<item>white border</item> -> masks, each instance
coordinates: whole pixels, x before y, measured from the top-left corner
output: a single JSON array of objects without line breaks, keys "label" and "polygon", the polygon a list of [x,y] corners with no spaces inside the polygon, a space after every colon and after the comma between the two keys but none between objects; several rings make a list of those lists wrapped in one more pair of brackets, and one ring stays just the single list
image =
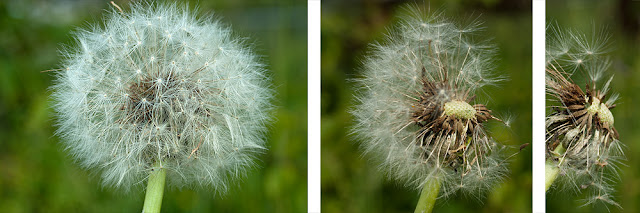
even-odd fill
[{"label": "white border", "polygon": [[532,211],[536,213],[542,213],[546,210],[544,185],[545,177],[545,88],[545,84],[544,80],[545,76],[545,25],[545,0],[534,0],[532,3],[532,91],[532,174]]},{"label": "white border", "polygon": [[308,158],[308,199],[307,203],[309,212],[319,213],[321,204],[321,188],[320,177],[321,155],[320,151],[321,147],[320,132],[320,120],[321,116],[320,103],[321,88],[320,81],[321,76],[320,67],[321,61],[320,50],[320,38],[321,0],[309,0],[308,3],[308,82],[308,100],[307,104],[308,116],[308,148],[307,152]]}]

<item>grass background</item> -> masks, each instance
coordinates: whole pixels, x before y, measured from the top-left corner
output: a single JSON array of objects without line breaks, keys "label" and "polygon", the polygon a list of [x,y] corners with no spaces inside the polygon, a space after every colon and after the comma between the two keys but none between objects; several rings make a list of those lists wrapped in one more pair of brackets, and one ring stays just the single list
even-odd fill
[{"label": "grass background", "polygon": [[[610,35],[609,55],[612,60],[612,65],[607,74],[615,76],[611,84],[611,91],[620,94],[616,108],[612,109],[615,120],[615,126],[619,133],[621,142],[626,145],[625,152],[627,159],[626,166],[621,166],[620,179],[615,186],[618,191],[614,194],[614,199],[621,205],[622,209],[609,206],[611,212],[640,212],[640,144],[640,113],[639,109],[640,97],[640,1],[622,0],[608,1],[586,0],[565,0],[561,1],[546,1],[547,24],[554,20],[562,28],[571,28],[589,34],[594,30],[599,31],[605,29],[606,34]],[[584,203],[579,200],[585,198],[584,194],[550,189],[547,195],[547,212],[607,212],[607,206],[602,205],[578,207]]]},{"label": "grass background", "polygon": [[[61,59],[57,51],[61,44],[74,44],[70,32],[89,23],[101,23],[103,11],[110,7],[108,1],[98,0],[83,1],[67,0],[9,0],[0,2],[0,206],[3,212],[141,212],[144,194],[142,190],[128,194],[100,186],[99,175],[79,168],[53,135],[55,127],[47,88],[51,86],[53,74],[40,71],[58,68],[58,64]],[[230,24],[237,35],[249,37],[271,72],[276,93],[274,116],[277,120],[272,123],[268,137],[269,151],[260,156],[257,168],[252,170],[222,197],[207,189],[195,191],[166,189],[162,212],[305,212],[307,199],[306,86],[307,73],[306,69],[307,53],[306,36],[306,2],[293,0],[227,1],[193,1],[189,3],[191,7],[198,6],[200,15],[213,12],[225,23]],[[115,0],[126,11],[129,3],[122,0]]]},{"label": "grass background", "polygon": [[[351,80],[360,76],[361,59],[367,51],[367,45],[374,41],[383,39],[387,28],[397,21],[397,16],[407,12],[402,8],[416,1],[356,1],[326,0],[322,3],[321,43],[322,64],[322,107],[321,129],[322,137],[322,171],[321,182],[322,198],[321,202],[323,212],[413,212],[420,192],[389,180],[377,169],[377,165],[370,163],[369,156],[361,156],[355,139],[347,134],[353,119],[347,111],[354,105],[353,94],[355,86]],[[515,153],[521,144],[531,143],[531,2],[526,0],[457,0],[452,1],[434,0],[417,3],[422,7],[442,10],[448,18],[465,19],[479,17],[487,29],[478,38],[492,38],[499,49],[497,70],[510,78],[498,87],[487,87],[484,94],[479,94],[477,100],[486,103],[498,116],[515,118],[510,128],[503,127],[497,122],[489,122],[488,126],[490,133],[497,141],[512,147]],[[458,195],[446,200],[438,200],[433,212],[531,212],[531,148],[527,147],[510,161],[508,178],[492,191],[480,198]]]}]

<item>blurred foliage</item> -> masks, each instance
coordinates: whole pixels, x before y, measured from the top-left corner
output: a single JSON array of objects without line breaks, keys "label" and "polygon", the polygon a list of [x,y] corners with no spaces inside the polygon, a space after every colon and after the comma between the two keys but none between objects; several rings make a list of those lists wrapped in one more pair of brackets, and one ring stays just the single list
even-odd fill
[{"label": "blurred foliage", "polygon": [[[137,212],[141,211],[144,194],[143,189],[128,194],[102,187],[98,174],[79,168],[54,136],[55,126],[47,88],[52,85],[53,74],[39,71],[56,69],[61,59],[57,51],[61,44],[74,44],[70,32],[79,27],[85,27],[90,23],[101,23],[103,11],[110,7],[108,1],[96,0],[87,1],[73,0],[9,0],[0,2],[0,78],[0,207],[2,212]],[[225,194],[221,196],[207,188],[197,191],[187,190],[166,189],[162,211],[168,212],[306,212],[307,193],[306,92],[306,47],[306,2],[293,0],[227,1],[201,1],[193,0],[188,6],[197,7],[200,15],[215,13],[225,24],[230,24],[237,35],[249,37],[271,72],[276,92],[274,118],[268,138],[269,151],[258,157],[257,166]],[[129,2],[121,0],[115,2],[124,10],[128,9]]]},{"label": "blurred foliage", "polygon": [[[352,80],[360,76],[361,59],[367,52],[369,43],[383,39],[388,28],[398,21],[397,16],[407,12],[403,7],[416,2],[388,1],[346,1],[335,0],[322,2],[322,47],[322,109],[322,178],[322,212],[412,212],[415,208],[420,192],[389,180],[369,159],[370,156],[362,156],[355,138],[347,134],[353,121],[348,111],[354,104],[353,95],[355,86]],[[485,103],[500,117],[512,117],[513,121],[508,129],[497,122],[489,122],[488,127],[491,135],[498,141],[511,147],[512,153],[517,153],[520,145],[531,141],[531,2],[526,0],[513,1],[509,0],[441,1],[433,0],[419,4],[419,7],[442,10],[447,17],[453,19],[466,19],[479,17],[487,29],[476,38],[491,39],[499,48],[497,71],[510,78],[498,87],[488,87],[476,98],[480,102]],[[483,198],[468,197],[462,194],[447,199],[437,200],[434,212],[531,212],[531,148],[527,147],[509,160],[510,173],[506,180]]]},{"label": "blurred foliage", "polygon": [[557,22],[561,29],[571,28],[589,35],[594,31],[603,31],[610,36],[609,55],[612,60],[612,65],[607,74],[614,76],[611,86],[611,92],[620,94],[616,108],[612,109],[615,119],[615,126],[619,133],[621,142],[626,145],[624,150],[627,158],[626,165],[621,166],[620,178],[615,185],[618,192],[614,193],[614,200],[621,204],[622,210],[612,206],[601,205],[578,207],[584,203],[581,199],[585,198],[584,194],[550,189],[547,195],[547,212],[607,212],[607,206],[611,212],[640,212],[640,164],[640,143],[638,143],[640,136],[640,119],[640,112],[637,104],[640,104],[640,38],[640,2],[625,0],[608,1],[588,0],[565,0],[561,1],[547,1],[546,7],[547,22]]}]

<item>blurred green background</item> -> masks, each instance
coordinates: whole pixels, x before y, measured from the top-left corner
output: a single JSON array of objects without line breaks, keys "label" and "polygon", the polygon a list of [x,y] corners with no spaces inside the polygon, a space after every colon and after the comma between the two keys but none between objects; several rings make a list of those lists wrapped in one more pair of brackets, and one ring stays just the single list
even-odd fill
[{"label": "blurred green background", "polygon": [[[39,72],[56,68],[61,59],[57,51],[61,44],[73,44],[70,32],[78,27],[86,27],[88,23],[101,23],[103,11],[111,6],[107,0],[82,1],[78,0],[2,0],[0,4],[0,212],[141,212],[144,194],[141,188],[133,193],[125,194],[110,188],[101,186],[98,174],[83,170],[76,165],[53,133],[55,129],[48,88],[52,84],[53,74]],[[275,120],[271,125],[267,143],[270,150],[258,157],[257,168],[249,170],[248,177],[241,180],[221,197],[209,189],[195,190],[166,189],[162,210],[166,212],[305,212],[307,207],[307,176],[306,109],[307,49],[306,2],[297,0],[221,1],[195,0],[189,3],[192,8],[197,5],[201,14],[214,12],[225,24],[230,24],[237,35],[250,38],[270,71],[276,92],[274,116]],[[120,7],[127,11],[129,3],[123,0],[115,0]]]},{"label": "blurred green background", "polygon": [[[615,126],[619,133],[621,142],[626,145],[625,152],[627,159],[626,166],[621,166],[620,179],[615,185],[618,191],[613,195],[615,200],[621,205],[623,209],[609,206],[611,212],[640,212],[640,157],[640,144],[638,140],[640,136],[640,113],[638,105],[640,100],[640,1],[622,0],[609,1],[589,0],[564,0],[560,1],[546,1],[547,24],[551,21],[556,21],[561,28],[572,28],[590,35],[593,30],[599,31],[605,29],[605,33],[610,35],[609,55],[612,60],[612,65],[607,74],[615,76],[611,84],[611,91],[620,94],[616,108],[612,109],[615,119]],[[571,191],[550,190],[547,194],[547,212],[607,212],[606,206],[602,205],[578,207],[584,203],[579,199],[585,198],[583,194],[577,194]]]},{"label": "blurred green background", "polygon": [[[416,1],[355,1],[327,0],[322,2],[322,33],[321,38],[322,62],[322,125],[322,178],[322,212],[413,212],[419,196],[419,192],[387,179],[383,173],[378,171],[377,165],[370,163],[369,156],[362,156],[355,139],[348,134],[353,119],[347,111],[354,105],[353,94],[355,86],[352,80],[360,76],[361,59],[367,52],[367,44],[383,39],[388,28],[398,21],[397,15],[406,14],[404,7]],[[488,127],[491,135],[498,141],[511,147],[511,153],[516,153],[520,145],[531,141],[531,2],[526,0],[498,0],[454,1],[432,0],[423,3],[418,7],[442,10],[449,19],[466,19],[478,17],[484,22],[485,32],[477,34],[477,38],[486,39],[492,38],[499,49],[497,70],[510,78],[498,87],[488,87],[478,97],[478,101],[486,103],[499,117],[512,117],[513,121],[509,129],[496,122],[489,122]],[[479,199],[459,194],[446,200],[437,200],[434,212],[531,212],[531,148],[527,147],[509,161],[510,173],[505,181],[484,197]]]}]

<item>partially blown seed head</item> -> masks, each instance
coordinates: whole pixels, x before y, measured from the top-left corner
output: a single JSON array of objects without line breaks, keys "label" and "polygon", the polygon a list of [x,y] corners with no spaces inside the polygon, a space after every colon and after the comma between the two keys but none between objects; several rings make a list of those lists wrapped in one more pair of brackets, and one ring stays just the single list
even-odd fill
[{"label": "partially blown seed head", "polygon": [[479,32],[481,23],[475,22],[463,26],[455,24],[436,13],[425,16],[420,9],[409,9],[411,14],[403,19],[388,36],[385,42],[372,45],[372,50],[364,61],[363,76],[359,81],[361,89],[357,97],[358,105],[351,111],[357,122],[352,131],[360,138],[362,150],[381,162],[381,167],[394,179],[405,182],[409,186],[419,188],[430,178],[438,178],[443,182],[442,195],[447,196],[461,189],[476,196],[503,178],[506,168],[500,153],[502,147],[486,134],[484,123],[490,120],[498,120],[484,104],[474,104],[475,92],[483,87],[503,80],[491,73],[493,68],[494,46],[472,39],[471,35]]},{"label": "partially blown seed head", "polygon": [[142,183],[156,163],[167,170],[168,183],[175,186],[212,186],[220,192],[226,191],[229,180],[243,175],[247,167],[252,167],[254,155],[264,150],[265,123],[269,120],[268,111],[272,94],[265,71],[257,56],[239,39],[232,37],[230,29],[210,18],[197,18],[185,6],[132,4],[130,13],[122,13],[114,9],[105,17],[104,26],[94,26],[87,30],[81,30],[74,35],[78,45],[67,48],[64,52],[63,70],[58,73],[53,95],[59,128],[57,134],[61,136],[68,150],[83,167],[100,170],[104,184],[126,189],[135,184]]},{"label": "partially blown seed head", "polygon": [[[607,36],[594,34],[592,38],[575,31],[563,31],[555,27],[549,27],[547,35],[548,41],[546,71],[546,86],[547,94],[551,97],[550,104],[551,112],[546,119],[546,156],[547,162],[551,162],[560,169],[560,180],[564,180],[565,186],[578,190],[588,190],[590,194],[587,204],[601,201],[614,205],[618,205],[612,198],[613,188],[611,184],[617,177],[617,172],[620,160],[624,158],[619,136],[614,126],[614,118],[611,109],[615,107],[616,94],[610,95],[609,88],[613,77],[608,78],[604,84],[599,83],[610,65],[609,58],[603,55],[607,44]],[[584,90],[570,78],[574,76],[587,76]]]}]

